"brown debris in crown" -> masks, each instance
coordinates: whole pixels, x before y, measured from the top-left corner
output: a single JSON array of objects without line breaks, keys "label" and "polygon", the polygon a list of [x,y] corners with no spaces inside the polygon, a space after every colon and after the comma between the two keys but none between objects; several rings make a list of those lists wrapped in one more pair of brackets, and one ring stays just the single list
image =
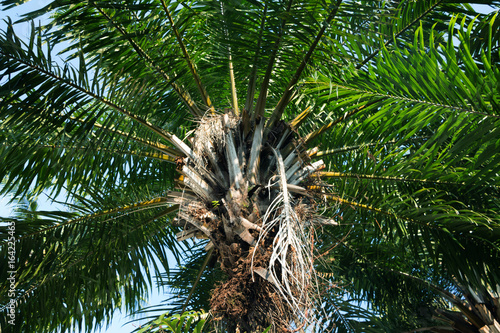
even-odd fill
[{"label": "brown debris in crown", "polygon": [[[256,332],[272,326],[272,332],[285,332],[293,321],[303,320],[312,299],[308,291],[314,282],[314,271],[310,254],[302,249],[309,249],[308,227],[316,217],[312,218],[315,206],[313,197],[309,195],[303,184],[314,182],[310,174],[322,166],[322,161],[309,164],[305,148],[296,146],[300,139],[287,123],[278,120],[273,128],[263,130],[264,135],[260,146],[254,144],[258,123],[243,126],[242,119],[229,112],[224,114],[206,116],[201,121],[193,139],[193,147],[189,157],[175,160],[183,176],[182,180],[177,183],[183,195],[175,195],[175,203],[180,204],[177,225],[184,226],[184,232],[179,234],[179,240],[188,237],[208,238],[228,279],[213,290],[210,305],[215,319],[230,331]],[[249,178],[252,169],[256,171],[255,177]],[[259,157],[250,161],[252,154]]]}]

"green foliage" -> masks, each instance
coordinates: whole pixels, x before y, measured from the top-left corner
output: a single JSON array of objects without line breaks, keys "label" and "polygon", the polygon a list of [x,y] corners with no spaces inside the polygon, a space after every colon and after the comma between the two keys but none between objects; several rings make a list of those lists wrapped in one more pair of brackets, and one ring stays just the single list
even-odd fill
[{"label": "green foliage", "polygon": [[189,312],[185,312],[181,315],[177,314],[170,316],[166,313],[161,315],[157,318],[137,331],[138,333],[149,332],[162,332],[185,333],[201,333],[207,320],[208,314],[202,311],[200,312],[191,311]]},{"label": "green foliage", "polygon": [[[165,1],[159,0],[95,1],[59,0],[23,17],[27,22],[49,12],[52,20],[46,27],[33,28],[28,41],[17,37],[15,23],[0,33],[0,178],[4,185],[0,192],[22,200],[32,193],[66,194],[69,212],[20,211],[20,215],[0,221],[0,255],[7,258],[8,220],[16,224],[18,331],[45,332],[78,328],[88,331],[110,320],[113,310],[125,304],[129,313],[137,309],[156,276],[176,293],[164,308],[172,313],[209,307],[209,290],[224,277],[213,260],[207,262],[203,243],[178,244],[172,224],[175,208],[165,197],[176,181],[174,158],[183,154],[171,144],[171,134],[184,139],[196,126],[198,119],[214,105],[216,113],[233,107],[229,67],[231,58],[240,110],[290,121],[310,106],[311,113],[297,130],[307,144],[320,150],[312,159],[323,159],[331,175],[323,178],[324,195],[316,209],[340,225],[318,228],[316,242],[317,270],[326,274],[318,287],[321,292],[316,331],[398,331],[432,325],[429,310],[447,307],[440,290],[453,291],[455,280],[475,290],[495,289],[500,279],[500,39],[498,10],[488,14],[475,13],[473,1],[413,0],[391,1]],[[159,325],[198,332],[206,321],[194,322],[199,313],[187,312],[180,315],[163,315],[148,327],[159,331]],[[0,260],[0,306],[9,302],[6,263]],[[170,270],[166,252],[170,251],[183,265]],[[56,61],[55,46],[64,47],[63,62]],[[2,311],[0,324],[4,330],[7,319]],[[19,1],[3,0],[6,9]],[[485,2],[498,9],[500,1]]]}]

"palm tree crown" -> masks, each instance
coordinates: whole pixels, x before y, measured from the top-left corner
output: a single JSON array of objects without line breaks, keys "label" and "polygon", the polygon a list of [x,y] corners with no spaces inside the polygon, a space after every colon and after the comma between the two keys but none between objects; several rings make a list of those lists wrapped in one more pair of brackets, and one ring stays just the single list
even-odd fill
[{"label": "palm tree crown", "polygon": [[[80,327],[88,331],[105,322],[122,303],[134,312],[156,276],[174,291],[167,309],[181,314],[188,310],[210,309],[210,327],[233,332],[347,331],[458,330],[494,331],[499,324],[500,238],[500,35],[498,10],[485,15],[476,12],[469,1],[424,0],[380,1],[254,1],[174,1],[160,0],[92,1],[57,0],[24,17],[26,21],[51,12],[50,25],[34,28],[27,43],[19,38],[11,21],[0,36],[0,177],[5,184],[0,193],[22,198],[29,193],[66,193],[71,213],[50,211],[17,216],[0,225],[2,255],[15,266],[15,289],[10,287],[8,269],[2,269],[0,303],[5,310],[14,301],[16,326],[3,311],[0,324],[8,330],[46,332]],[[53,46],[64,45],[65,64],[54,62]],[[168,249],[182,265],[169,269]],[[472,302],[472,295],[482,295],[484,302]],[[14,6],[17,1],[3,0],[4,7]],[[452,313],[451,304],[463,311]]]}]

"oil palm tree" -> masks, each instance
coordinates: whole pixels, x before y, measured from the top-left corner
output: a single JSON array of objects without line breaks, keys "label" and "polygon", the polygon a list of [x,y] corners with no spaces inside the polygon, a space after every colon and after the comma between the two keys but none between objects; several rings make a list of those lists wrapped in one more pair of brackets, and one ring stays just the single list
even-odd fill
[{"label": "oil palm tree", "polygon": [[[346,303],[340,291],[351,289],[364,296],[364,284],[349,280],[343,288],[333,288],[330,276],[350,258],[407,258],[405,270],[417,276],[418,260],[426,263],[426,278],[453,277],[462,285],[489,290],[499,282],[500,237],[499,204],[500,141],[499,36],[497,13],[477,14],[468,2],[430,1],[165,1],[55,1],[24,17],[28,21],[50,11],[51,24],[34,29],[28,43],[18,38],[12,25],[0,36],[0,158],[0,177],[7,182],[1,193],[13,192],[18,198],[30,191],[66,194],[71,212],[39,212],[35,220],[15,220],[16,296],[8,296],[7,270],[2,269],[2,305],[16,301],[15,327],[2,315],[1,324],[11,330],[40,332],[79,327],[89,330],[109,319],[112,311],[123,304],[132,312],[153,283],[152,278],[166,269],[164,283],[179,291],[168,307],[178,311],[210,309],[212,327],[231,332],[352,330],[362,312],[349,318],[335,304]],[[177,271],[169,270],[167,248],[184,261]],[[63,45],[66,64],[55,63],[53,47]],[[8,228],[2,225],[2,254],[8,257]],[[333,255],[340,244],[350,250]],[[425,289],[415,288],[413,301]],[[4,6],[14,6],[17,1],[4,0]],[[402,319],[408,308],[395,311]],[[391,287],[380,282],[382,292]],[[401,327],[415,324],[407,320]]]}]

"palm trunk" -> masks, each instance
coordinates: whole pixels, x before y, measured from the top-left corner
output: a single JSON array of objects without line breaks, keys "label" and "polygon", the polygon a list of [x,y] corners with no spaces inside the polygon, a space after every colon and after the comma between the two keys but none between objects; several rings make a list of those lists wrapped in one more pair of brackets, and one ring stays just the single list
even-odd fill
[{"label": "palm trunk", "polygon": [[242,119],[231,112],[204,118],[194,136],[192,149],[179,140],[178,148],[187,156],[178,159],[178,169],[182,176],[177,187],[178,191],[170,194],[172,202],[181,205],[176,223],[185,229],[179,235],[179,241],[191,237],[204,237],[209,239],[208,249],[213,248],[223,271],[227,274],[227,280],[214,289],[211,301],[211,310],[216,320],[229,332],[257,332],[271,326],[273,331],[286,332],[293,321],[299,327],[307,318],[307,311],[311,304],[311,292],[314,278],[308,233],[308,228],[313,220],[324,222],[321,218],[314,217],[310,208],[314,200],[308,191],[300,184],[313,182],[311,174],[324,166],[321,160],[311,164],[302,158],[308,154],[296,147],[297,137],[288,124],[278,122],[264,135],[264,119],[245,125]]}]

